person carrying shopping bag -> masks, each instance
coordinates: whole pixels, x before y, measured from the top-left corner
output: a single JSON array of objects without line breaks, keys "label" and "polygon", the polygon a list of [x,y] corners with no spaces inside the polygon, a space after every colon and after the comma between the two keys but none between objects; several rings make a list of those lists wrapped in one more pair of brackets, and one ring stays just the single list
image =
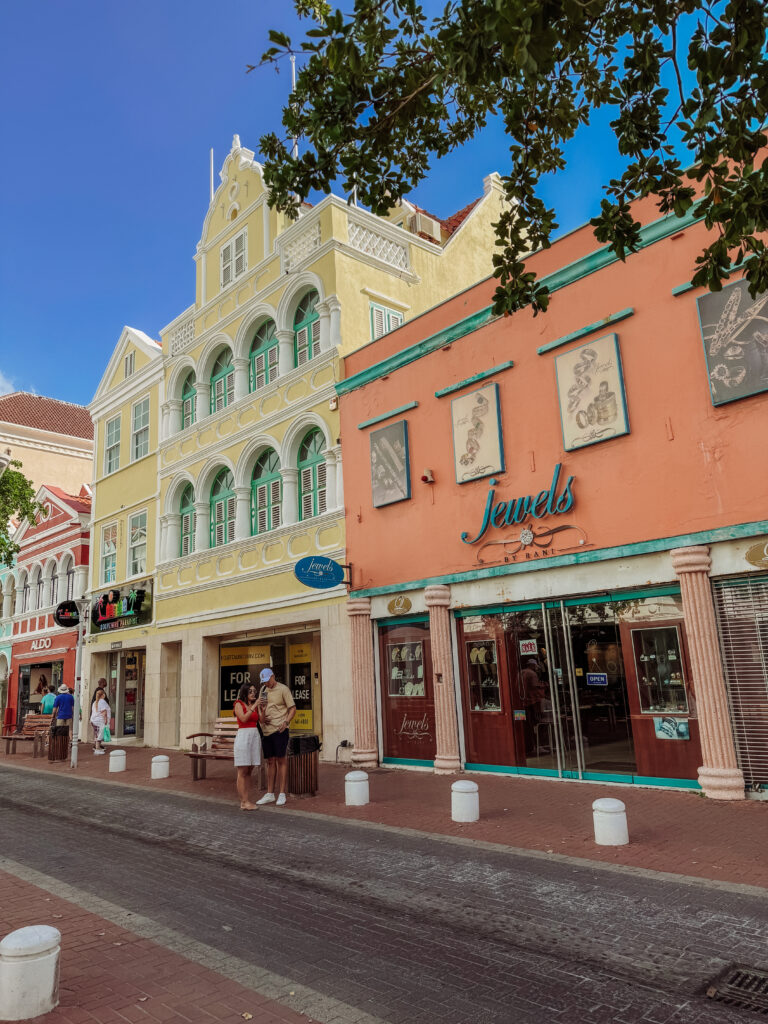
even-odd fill
[{"label": "person carrying shopping bag", "polygon": [[100,684],[105,680],[99,680],[99,684],[93,696],[90,719],[94,734],[94,747],[93,751],[95,755],[102,755],[106,753],[103,744],[106,739],[111,739],[109,735],[104,736],[108,729],[110,717],[110,708],[104,688]]}]

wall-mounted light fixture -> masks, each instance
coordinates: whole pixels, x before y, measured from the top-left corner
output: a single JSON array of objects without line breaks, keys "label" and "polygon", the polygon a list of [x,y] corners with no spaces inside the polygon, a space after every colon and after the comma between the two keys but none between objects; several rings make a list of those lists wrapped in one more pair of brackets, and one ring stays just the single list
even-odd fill
[{"label": "wall-mounted light fixture", "polygon": [[425,468],[422,473],[421,480],[426,483],[434,483],[434,476],[432,470],[429,468]]}]

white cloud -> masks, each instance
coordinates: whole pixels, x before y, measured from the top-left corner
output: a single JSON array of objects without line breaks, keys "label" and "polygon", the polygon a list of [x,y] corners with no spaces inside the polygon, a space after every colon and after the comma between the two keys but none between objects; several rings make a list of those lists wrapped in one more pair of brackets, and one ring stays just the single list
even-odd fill
[{"label": "white cloud", "polygon": [[0,369],[0,395],[6,394],[17,390],[15,385],[11,379],[4,375]]}]

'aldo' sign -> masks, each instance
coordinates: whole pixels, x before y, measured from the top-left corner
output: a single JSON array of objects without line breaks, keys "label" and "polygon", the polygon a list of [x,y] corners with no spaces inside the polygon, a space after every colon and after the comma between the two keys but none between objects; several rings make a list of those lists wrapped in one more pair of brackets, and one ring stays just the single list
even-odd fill
[{"label": "'aldo' sign", "polygon": [[52,639],[49,637],[42,638],[31,641],[31,650],[34,651],[45,650],[50,648],[52,644]]}]

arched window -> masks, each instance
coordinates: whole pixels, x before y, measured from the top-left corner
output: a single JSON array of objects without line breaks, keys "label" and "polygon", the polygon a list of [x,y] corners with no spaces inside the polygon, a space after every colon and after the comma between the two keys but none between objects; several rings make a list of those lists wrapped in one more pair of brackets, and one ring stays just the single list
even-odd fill
[{"label": "arched window", "polygon": [[27,576],[25,576],[23,584],[22,597],[22,612],[26,612],[29,611],[30,597],[30,588]]},{"label": "arched window", "polygon": [[251,345],[250,356],[250,392],[258,391],[276,379],[278,375],[279,348],[275,325],[272,320],[268,320],[258,330]]},{"label": "arched window", "polygon": [[251,533],[256,535],[278,528],[281,524],[282,483],[279,458],[274,450],[269,449],[260,456],[254,468],[252,479],[252,491],[251,508],[252,522]]},{"label": "arched window", "polygon": [[212,488],[210,502],[210,546],[214,547],[231,542],[234,538],[236,499],[233,489],[234,481],[232,474],[229,470],[224,469],[217,475]]},{"label": "arched window", "polygon": [[300,518],[304,520],[324,513],[327,508],[326,481],[326,465],[322,452],[326,444],[320,429],[313,429],[304,439],[300,447],[298,460],[300,493],[299,500]]},{"label": "arched window", "polygon": [[181,542],[180,555],[183,556],[192,553],[195,549],[196,514],[194,506],[194,490],[192,484],[188,484],[184,489],[180,502],[181,534]]},{"label": "arched window", "polygon": [[225,408],[233,402],[234,398],[235,378],[230,349],[225,348],[218,357],[214,365],[210,380],[210,412],[213,413]]},{"label": "arched window", "polygon": [[52,570],[50,584],[50,590],[51,604],[55,606],[58,602],[58,566],[54,563]]},{"label": "arched window", "polygon": [[294,332],[295,366],[302,365],[318,355],[320,342],[320,326],[319,315],[316,308],[319,298],[317,291],[312,289],[303,297],[297,308],[294,320]]},{"label": "arched window", "polygon": [[196,381],[194,372],[190,372],[184,381],[181,394],[182,407],[181,414],[181,428],[182,430],[194,424],[196,418],[195,414],[196,396]]},{"label": "arched window", "polygon": [[38,609],[44,607],[44,600],[43,591],[44,587],[42,569],[38,567],[35,578],[35,608]]},{"label": "arched window", "polygon": [[67,556],[66,569],[66,593],[65,600],[72,600],[74,595],[74,588],[75,574],[72,556]]}]

